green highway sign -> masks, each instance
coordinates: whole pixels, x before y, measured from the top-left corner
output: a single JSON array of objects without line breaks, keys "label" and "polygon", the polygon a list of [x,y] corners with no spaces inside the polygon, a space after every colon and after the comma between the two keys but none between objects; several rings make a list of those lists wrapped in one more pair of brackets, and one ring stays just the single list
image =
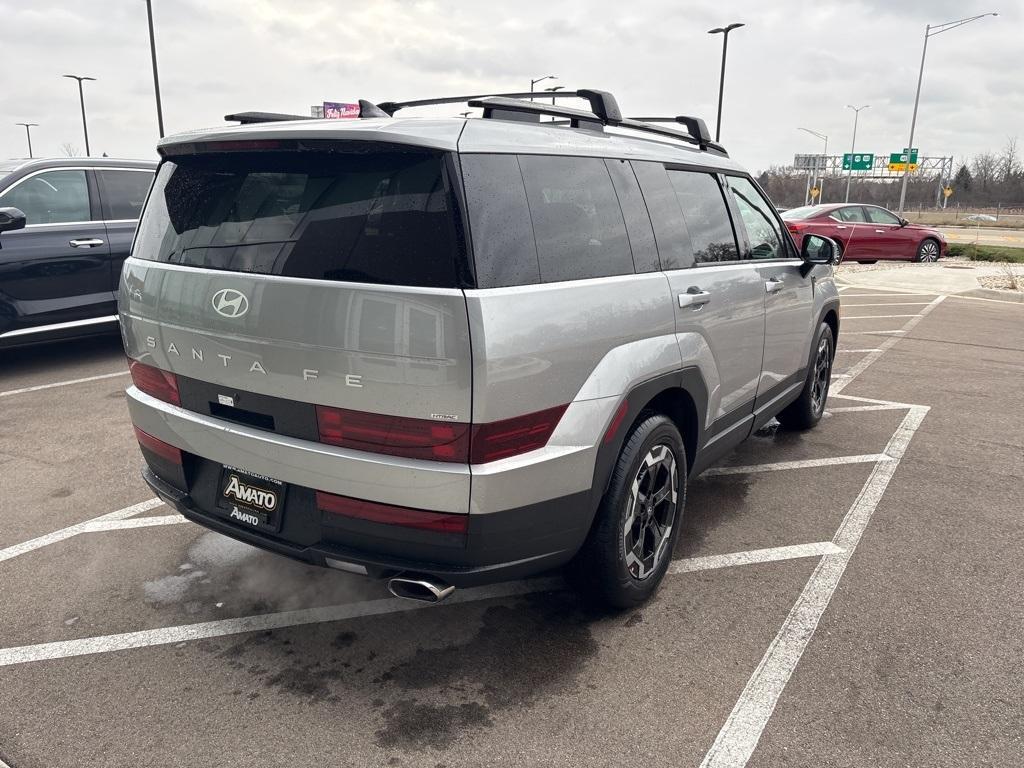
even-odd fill
[{"label": "green highway sign", "polygon": [[918,160],[918,148],[909,149],[905,148],[901,153],[891,153],[889,161],[890,164],[899,164],[906,163],[917,164]]},{"label": "green highway sign", "polygon": [[856,171],[865,171],[872,170],[874,162],[874,155],[870,153],[844,153],[842,168],[845,171],[849,170]]}]

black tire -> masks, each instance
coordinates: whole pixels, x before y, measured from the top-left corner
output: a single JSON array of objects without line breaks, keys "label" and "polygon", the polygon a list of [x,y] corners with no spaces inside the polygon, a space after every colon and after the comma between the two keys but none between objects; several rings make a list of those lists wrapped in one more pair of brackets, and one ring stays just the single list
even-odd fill
[{"label": "black tire", "polygon": [[[603,608],[621,609],[632,608],[646,601],[657,589],[668,568],[679,532],[686,491],[687,459],[679,431],[670,419],[659,413],[643,412],[626,438],[614,468],[609,488],[601,503],[585,543],[567,569],[569,580],[588,602]],[[664,489],[660,482],[667,479],[670,492],[661,502],[654,502]],[[652,503],[645,503],[642,490],[646,485]],[[651,551],[649,557],[644,553],[647,544]],[[635,545],[627,552],[628,540]],[[670,462],[663,451],[671,452]]]},{"label": "black tire", "polygon": [[836,257],[834,262],[834,266],[837,266],[842,263],[844,255],[844,247],[842,242],[838,240],[835,240],[837,248],[837,252]]},{"label": "black tire", "polygon": [[941,251],[940,244],[933,238],[927,238],[919,244],[915,258],[916,262],[929,263],[937,262]]},{"label": "black tire", "polygon": [[831,378],[832,365],[835,353],[834,337],[830,325],[822,322],[816,335],[813,349],[815,350],[800,397],[775,416],[786,429],[803,430],[813,428],[820,420],[824,412]]}]

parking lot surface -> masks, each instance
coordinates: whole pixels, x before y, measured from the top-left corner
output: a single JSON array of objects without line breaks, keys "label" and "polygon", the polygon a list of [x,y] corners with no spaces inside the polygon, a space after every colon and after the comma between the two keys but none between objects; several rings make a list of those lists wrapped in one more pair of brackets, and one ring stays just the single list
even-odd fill
[{"label": "parking lot surface", "polygon": [[623,615],[588,613],[556,574],[458,593],[436,608],[395,600],[377,583],[284,560],[189,524],[148,494],[123,400],[127,367],[117,337],[0,353],[0,759],[13,768],[278,765],[429,766],[1009,766],[1024,764],[1024,604],[1022,486],[1024,465],[1024,305],[845,286],[838,352],[827,416],[813,432],[795,434],[768,426],[690,486],[684,528],[669,574],[652,603]]}]

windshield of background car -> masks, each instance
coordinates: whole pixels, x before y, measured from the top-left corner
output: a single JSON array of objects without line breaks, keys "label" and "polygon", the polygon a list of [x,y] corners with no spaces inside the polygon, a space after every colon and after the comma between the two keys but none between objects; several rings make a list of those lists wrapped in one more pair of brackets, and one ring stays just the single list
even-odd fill
[{"label": "windshield of background car", "polygon": [[780,214],[783,220],[801,220],[810,218],[822,211],[816,206],[804,206],[787,210]]},{"label": "windshield of background car", "polygon": [[461,249],[455,221],[455,207],[441,152],[412,149],[390,149],[381,151],[347,152],[312,151],[294,152],[268,151],[177,156],[162,164],[141,221],[132,256],[139,258],[210,269],[329,280],[435,287],[457,287],[457,257]]}]

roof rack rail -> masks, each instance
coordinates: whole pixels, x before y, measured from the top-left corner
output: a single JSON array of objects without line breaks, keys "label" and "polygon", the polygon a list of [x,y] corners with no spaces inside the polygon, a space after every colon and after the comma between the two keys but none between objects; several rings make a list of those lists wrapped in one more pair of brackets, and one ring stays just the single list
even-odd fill
[{"label": "roof rack rail", "polygon": [[526,92],[504,93],[486,93],[463,96],[443,97],[415,100],[400,102],[395,101],[381,102],[377,104],[380,109],[390,115],[404,108],[456,103],[467,103],[471,100],[477,100],[490,97],[497,97],[521,99],[533,98],[556,99],[577,97],[578,91],[559,91],[557,92]]},{"label": "roof rack rail", "polygon": [[[723,146],[712,141],[704,121],[700,118],[685,116],[674,118],[654,118],[634,119],[622,117],[614,98],[610,93],[586,89],[575,92],[579,97],[588,99],[597,111],[595,112],[551,105],[498,96],[471,100],[467,102],[470,107],[484,108],[484,118],[493,117],[495,112],[513,112],[546,115],[568,119],[571,127],[589,127],[594,124],[625,128],[672,138],[696,145],[703,151],[712,151],[725,156],[729,156]],[[676,122],[686,127],[687,131],[657,126],[654,122]]]},{"label": "roof rack rail", "polygon": [[310,116],[254,111],[229,114],[224,116],[225,121],[236,121],[243,125],[257,123],[302,120],[308,120],[313,119]]}]

